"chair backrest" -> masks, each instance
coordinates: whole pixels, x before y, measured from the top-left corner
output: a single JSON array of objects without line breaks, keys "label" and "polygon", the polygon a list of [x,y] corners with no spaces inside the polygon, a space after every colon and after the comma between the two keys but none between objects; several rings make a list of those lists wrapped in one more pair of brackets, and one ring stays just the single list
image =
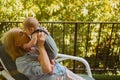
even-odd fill
[{"label": "chair backrest", "polygon": [[12,59],[6,52],[4,49],[5,48],[1,45],[3,44],[0,44],[0,57],[3,63],[1,64],[4,64],[5,67],[13,78],[16,80],[29,80],[26,76],[22,74],[17,71],[16,65],[14,61]]}]

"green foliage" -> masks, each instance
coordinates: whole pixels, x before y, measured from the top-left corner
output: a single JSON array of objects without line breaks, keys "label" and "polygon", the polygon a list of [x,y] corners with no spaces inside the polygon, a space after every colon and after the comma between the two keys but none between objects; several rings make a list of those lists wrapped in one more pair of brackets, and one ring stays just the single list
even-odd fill
[{"label": "green foliage", "polygon": [[97,74],[93,75],[94,79],[97,80],[120,80],[120,75],[110,75],[100,74]]},{"label": "green foliage", "polygon": [[120,13],[119,15],[120,8],[119,10],[120,5],[120,1],[118,0],[84,0],[1,0],[0,3],[0,17],[1,21],[18,21],[22,20],[26,17],[29,16],[33,16],[39,19],[39,21],[120,21]]}]

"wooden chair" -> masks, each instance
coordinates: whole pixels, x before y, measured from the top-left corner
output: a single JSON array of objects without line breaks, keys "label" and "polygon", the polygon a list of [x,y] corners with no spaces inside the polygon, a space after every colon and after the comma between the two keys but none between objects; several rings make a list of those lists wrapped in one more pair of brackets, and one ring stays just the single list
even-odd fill
[{"label": "wooden chair", "polygon": [[[6,53],[2,45],[0,45],[0,61],[4,69],[4,70],[1,71],[1,74],[8,80],[29,80],[27,77],[22,74],[18,72],[14,61],[12,61],[11,57]],[[82,77],[86,80],[94,80],[94,78],[92,76],[91,70],[89,65],[87,61],[83,58],[73,56],[62,54],[58,54],[58,58],[59,57],[57,60],[58,62],[69,59],[76,60],[82,62],[85,66],[88,74],[86,75],[79,75]]]}]

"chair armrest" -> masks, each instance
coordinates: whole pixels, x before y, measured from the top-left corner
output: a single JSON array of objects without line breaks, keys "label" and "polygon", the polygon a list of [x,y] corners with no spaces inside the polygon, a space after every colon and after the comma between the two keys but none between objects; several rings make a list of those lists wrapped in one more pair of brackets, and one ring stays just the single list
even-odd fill
[{"label": "chair armrest", "polygon": [[92,75],[90,67],[88,62],[83,58],[69,55],[61,54],[60,53],[56,56],[61,57],[57,59],[58,62],[69,59],[75,60],[83,63],[85,66],[89,77],[93,78]]}]

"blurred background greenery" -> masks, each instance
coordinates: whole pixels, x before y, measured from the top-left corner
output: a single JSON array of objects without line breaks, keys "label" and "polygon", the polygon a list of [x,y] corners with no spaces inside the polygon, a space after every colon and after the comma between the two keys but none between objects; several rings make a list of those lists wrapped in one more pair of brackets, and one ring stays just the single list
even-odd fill
[{"label": "blurred background greenery", "polygon": [[119,22],[120,20],[120,13],[119,15],[120,9],[120,0],[0,0],[0,21],[22,21],[25,17],[29,16],[33,16],[37,18],[40,21],[86,21],[95,21],[93,22],[100,21],[115,21]]}]

